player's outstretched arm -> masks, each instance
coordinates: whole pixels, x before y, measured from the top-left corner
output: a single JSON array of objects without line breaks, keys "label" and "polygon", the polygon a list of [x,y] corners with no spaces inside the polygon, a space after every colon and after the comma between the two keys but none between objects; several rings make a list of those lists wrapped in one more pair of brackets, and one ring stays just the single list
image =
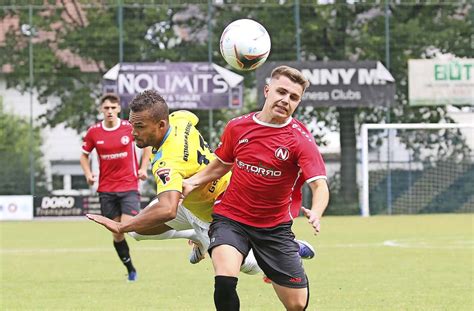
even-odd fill
[{"label": "player's outstretched arm", "polygon": [[228,172],[229,172],[232,167],[232,165],[225,164],[218,159],[214,159],[201,171],[200,171],[191,177],[183,180],[183,197],[187,196],[191,191],[198,187],[206,184],[210,182],[218,179],[223,176]]},{"label": "player's outstretched arm", "polygon": [[326,179],[318,179],[308,184],[312,191],[312,205],[311,209],[302,208],[303,213],[308,219],[308,223],[310,223],[314,229],[316,234],[320,233],[320,220],[328,204],[329,200],[329,190],[327,184]]},{"label": "player's outstretched arm", "polygon": [[107,229],[113,233],[120,233],[120,223],[105,217],[101,215],[93,214],[86,214],[86,217],[91,220],[103,226]]},{"label": "player's outstretched arm", "polygon": [[114,233],[123,233],[135,231],[138,232],[154,228],[156,226],[171,220],[175,218],[177,213],[178,203],[181,197],[181,193],[177,191],[168,191],[160,194],[158,198],[154,200],[136,216],[124,222],[116,222],[100,215],[86,214],[86,217],[93,221],[102,225],[110,231]]}]

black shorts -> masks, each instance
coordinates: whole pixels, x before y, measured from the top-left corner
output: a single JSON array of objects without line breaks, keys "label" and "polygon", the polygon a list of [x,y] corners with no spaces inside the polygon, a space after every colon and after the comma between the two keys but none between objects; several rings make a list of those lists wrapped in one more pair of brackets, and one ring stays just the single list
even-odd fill
[{"label": "black shorts", "polygon": [[138,214],[140,210],[140,195],[138,191],[128,191],[126,192],[100,192],[99,195],[101,211],[102,215],[110,219],[113,219],[124,214],[134,216]]},{"label": "black shorts", "polygon": [[213,220],[210,226],[209,233],[210,241],[209,252],[212,257],[212,248],[221,245],[229,245],[234,247],[246,257],[252,248],[258,264],[268,278],[279,285],[292,288],[304,288],[308,286],[306,275],[302,263],[301,258],[298,253],[299,246],[291,229],[292,222],[283,223],[275,227],[267,228],[259,228],[242,224],[217,214],[213,214]]}]

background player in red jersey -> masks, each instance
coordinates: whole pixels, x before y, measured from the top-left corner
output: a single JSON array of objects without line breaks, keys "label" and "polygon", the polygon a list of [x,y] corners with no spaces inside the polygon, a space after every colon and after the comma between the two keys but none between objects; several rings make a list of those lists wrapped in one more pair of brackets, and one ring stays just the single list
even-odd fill
[{"label": "background player in red jersey", "polygon": [[[104,120],[90,127],[84,138],[80,162],[88,184],[93,185],[98,177],[92,173],[89,161],[89,154],[95,148],[97,152],[99,163],[99,171],[98,190],[102,215],[119,222],[128,220],[140,212],[140,198],[138,190],[138,179],[147,180],[147,168],[151,152],[150,148],[144,149],[141,158],[141,165],[139,169],[132,133],[132,128],[128,120],[121,120],[118,116],[121,110],[119,97],[114,94],[106,94],[100,98],[100,110],[103,114]],[[127,268],[129,281],[135,281],[137,277],[136,270],[132,263],[129,248],[123,233],[113,233],[114,246],[120,259]]]},{"label": "background player in red jersey", "polygon": [[325,166],[314,140],[311,134],[302,123],[292,118],[292,114],[297,107],[309,82],[297,69],[281,65],[272,72],[270,83],[264,87],[265,101],[262,111],[235,118],[228,123],[221,138],[221,144],[215,152],[217,159],[212,161],[206,168],[184,182],[184,195],[200,185],[220,177],[233,168],[230,184],[220,200],[216,201],[212,222],[209,233],[211,243],[209,248],[215,271],[215,281],[214,302],[218,311],[223,310],[230,311],[239,309],[240,304],[236,289],[238,272],[242,261],[252,248],[259,265],[272,282],[275,291],[287,310],[305,310],[309,300],[308,281],[298,254],[298,245],[291,230],[292,219],[291,212],[291,195],[299,175],[307,182],[313,193],[312,208],[302,210],[317,234],[320,230],[320,220],[329,200]]}]

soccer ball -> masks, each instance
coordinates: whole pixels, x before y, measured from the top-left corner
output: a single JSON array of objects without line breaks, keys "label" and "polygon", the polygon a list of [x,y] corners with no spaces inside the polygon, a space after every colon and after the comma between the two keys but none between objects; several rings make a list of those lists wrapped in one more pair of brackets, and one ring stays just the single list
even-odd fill
[{"label": "soccer ball", "polygon": [[271,48],[271,42],[270,37],[266,29],[256,21],[248,19],[239,19],[229,24],[224,30],[220,39],[220,51],[222,56],[229,65],[238,70],[244,71],[248,71],[256,69],[264,63],[269,55]]}]

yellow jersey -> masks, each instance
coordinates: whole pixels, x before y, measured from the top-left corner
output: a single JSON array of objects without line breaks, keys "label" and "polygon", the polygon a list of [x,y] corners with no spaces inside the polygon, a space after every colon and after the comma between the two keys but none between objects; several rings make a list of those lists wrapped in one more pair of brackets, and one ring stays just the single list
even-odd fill
[{"label": "yellow jersey", "polygon": [[[159,148],[154,148],[150,159],[152,164],[152,170],[157,186],[157,194],[169,191],[175,191],[182,192],[182,180],[190,177],[205,168],[208,163],[216,158],[196,127],[199,120],[197,116],[191,112],[182,110],[171,113],[169,117],[169,122],[170,126]],[[217,197],[226,189],[230,179],[230,172],[216,181],[210,183],[202,186],[196,189],[187,196],[183,202],[184,206],[200,219],[207,222],[211,221],[212,208]]]}]

